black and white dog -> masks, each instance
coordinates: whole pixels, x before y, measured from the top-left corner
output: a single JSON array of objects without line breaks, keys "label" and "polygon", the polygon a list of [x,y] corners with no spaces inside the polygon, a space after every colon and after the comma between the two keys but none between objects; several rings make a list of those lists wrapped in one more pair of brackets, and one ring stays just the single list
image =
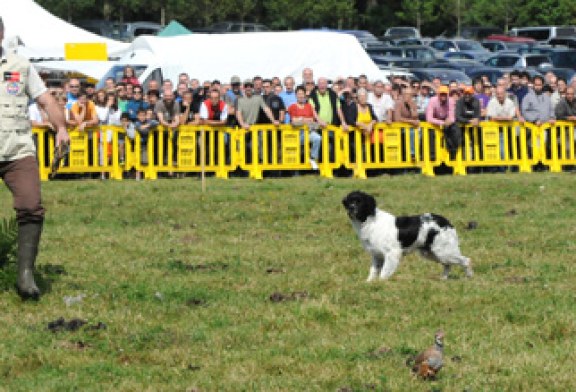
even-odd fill
[{"label": "black and white dog", "polygon": [[367,281],[372,281],[379,276],[382,280],[390,278],[397,268],[403,254],[418,250],[422,256],[442,264],[444,268],[442,278],[447,279],[452,264],[463,266],[467,277],[471,277],[473,273],[470,259],[462,255],[459,248],[459,242],[456,230],[446,218],[435,214],[427,213],[417,216],[395,216],[377,208],[375,198],[363,192],[355,191],[348,194],[342,201],[354,228],[364,247],[372,256],[372,264]]}]

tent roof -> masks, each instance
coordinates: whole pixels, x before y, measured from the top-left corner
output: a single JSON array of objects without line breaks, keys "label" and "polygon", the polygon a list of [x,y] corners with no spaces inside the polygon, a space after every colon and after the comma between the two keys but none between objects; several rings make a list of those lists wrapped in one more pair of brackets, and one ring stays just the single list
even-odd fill
[{"label": "tent roof", "polygon": [[19,53],[33,60],[51,59],[56,60],[64,59],[64,43],[86,43],[101,42],[106,43],[109,56],[121,53],[126,48],[127,44],[99,36],[77,27],[53,15],[32,0],[0,0],[0,11],[5,27],[5,42],[20,42],[25,49],[19,47]]},{"label": "tent roof", "polygon": [[173,36],[182,35],[192,34],[192,32],[184,26],[177,21],[176,20],[172,20],[168,25],[157,34],[157,36],[164,37],[169,37]]},{"label": "tent roof", "polygon": [[331,32],[288,31],[284,32],[235,33],[229,34],[195,34],[171,37],[140,36],[135,39],[120,62],[126,64],[141,64],[146,65],[154,63],[163,66],[164,78],[177,80],[178,72],[186,72],[192,77],[202,80],[218,79],[226,82],[234,75],[238,75],[242,78],[251,78],[256,75],[264,77],[278,77],[293,76],[299,82],[303,68],[312,67],[315,77],[323,77],[334,78],[365,74],[372,80],[383,79],[386,75],[373,62],[354,36]]}]

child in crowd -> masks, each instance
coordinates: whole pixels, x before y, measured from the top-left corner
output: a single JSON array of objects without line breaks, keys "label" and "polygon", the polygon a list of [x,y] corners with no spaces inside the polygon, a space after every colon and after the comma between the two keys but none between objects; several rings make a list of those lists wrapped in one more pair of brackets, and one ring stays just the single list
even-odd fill
[{"label": "child in crowd", "polygon": [[[135,132],[135,128],[134,124],[130,120],[128,112],[122,112],[120,119],[121,125],[129,139],[134,140]],[[119,136],[119,156],[120,164],[124,164],[125,160],[125,136],[121,133]]]},{"label": "child in crowd", "polygon": [[[151,129],[155,128],[159,123],[155,116],[154,110],[151,108],[147,109],[139,109],[137,112],[137,119],[134,124],[134,127],[140,136],[140,162],[143,166],[148,164],[148,155],[147,151],[148,141],[149,134]],[[141,179],[142,172],[138,171],[136,173],[136,178],[137,180]]]}]

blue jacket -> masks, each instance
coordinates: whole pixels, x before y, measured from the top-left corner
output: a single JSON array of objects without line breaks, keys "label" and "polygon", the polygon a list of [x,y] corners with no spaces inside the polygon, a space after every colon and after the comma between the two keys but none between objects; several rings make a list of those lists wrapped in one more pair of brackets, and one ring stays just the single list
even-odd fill
[{"label": "blue jacket", "polygon": [[130,120],[134,122],[135,121],[137,120],[137,116],[138,110],[143,109],[145,110],[149,108],[149,104],[146,102],[142,100],[135,100],[133,99],[128,102],[127,106],[127,110]]}]

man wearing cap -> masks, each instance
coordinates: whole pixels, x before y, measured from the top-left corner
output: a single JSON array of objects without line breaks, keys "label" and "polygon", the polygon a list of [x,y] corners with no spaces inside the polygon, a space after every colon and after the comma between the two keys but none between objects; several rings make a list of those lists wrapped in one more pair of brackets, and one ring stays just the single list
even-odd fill
[{"label": "man wearing cap", "polygon": [[[437,95],[431,98],[426,110],[426,121],[434,125],[441,127],[444,133],[445,139],[454,132],[452,129],[455,122],[455,101],[448,98],[449,88],[445,84],[437,88]],[[430,143],[431,150],[435,144],[433,138],[431,138]],[[432,155],[435,152],[431,151]]]},{"label": "man wearing cap", "polygon": [[[40,293],[34,279],[34,269],[45,213],[41,200],[40,181],[35,147],[27,114],[28,100],[33,99],[45,110],[56,131],[56,145],[69,142],[64,113],[47,89],[33,66],[24,58],[12,53],[7,53],[2,47],[0,62],[0,97],[3,103],[0,107],[0,177],[11,191],[18,224],[18,267],[17,290],[22,299],[39,299]],[[4,37],[4,26],[0,16],[0,45]]]},{"label": "man wearing cap", "polygon": [[[479,99],[474,96],[475,91],[473,86],[463,86],[463,94],[461,98],[457,100],[456,104],[455,113],[456,122],[461,126],[459,127],[454,127],[452,138],[451,142],[449,146],[452,150],[457,150],[462,143],[462,136],[466,126],[478,127],[481,117],[481,104]],[[473,134],[472,132],[471,137],[472,143],[474,143]]]},{"label": "man wearing cap", "polygon": [[236,117],[236,112],[235,110],[238,98],[242,96],[241,83],[240,77],[236,75],[231,77],[230,84],[230,89],[227,90],[223,98],[227,105],[228,109],[228,114],[227,125],[233,127],[237,126],[238,124]]}]

